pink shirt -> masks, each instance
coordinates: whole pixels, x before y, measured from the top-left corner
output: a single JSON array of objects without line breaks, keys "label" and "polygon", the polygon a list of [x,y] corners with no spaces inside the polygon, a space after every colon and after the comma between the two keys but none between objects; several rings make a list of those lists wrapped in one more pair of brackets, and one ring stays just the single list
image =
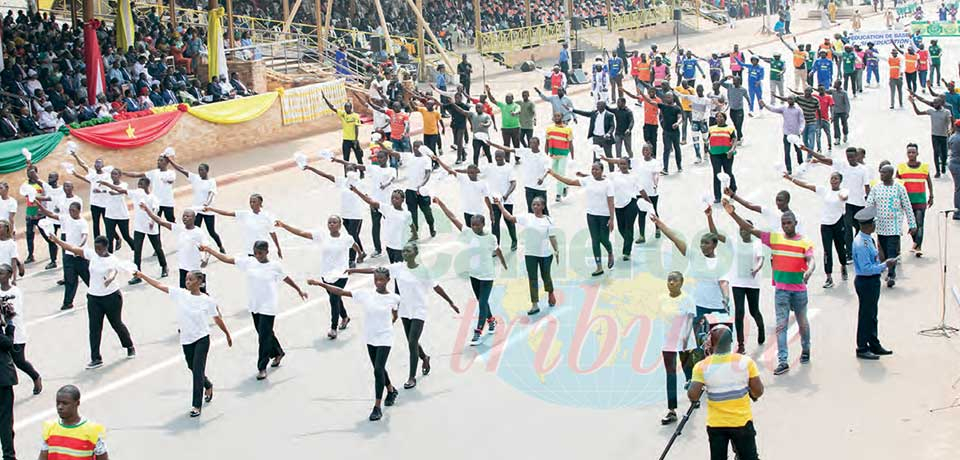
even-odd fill
[{"label": "pink shirt", "polygon": [[662,81],[666,79],[669,71],[668,67],[664,64],[658,65],[653,65],[653,70],[654,80],[653,82],[654,86],[659,86]]}]

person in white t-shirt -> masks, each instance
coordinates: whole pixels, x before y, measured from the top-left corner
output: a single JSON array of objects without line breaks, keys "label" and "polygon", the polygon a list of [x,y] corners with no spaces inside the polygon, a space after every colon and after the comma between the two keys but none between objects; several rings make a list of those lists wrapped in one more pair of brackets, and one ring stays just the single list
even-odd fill
[{"label": "person in white t-shirt", "polygon": [[816,193],[821,198],[821,214],[820,231],[824,254],[824,268],[826,279],[823,288],[831,288],[835,285],[832,277],[833,259],[833,249],[836,249],[838,262],[841,268],[841,277],[845,282],[848,278],[847,268],[845,264],[847,259],[845,237],[846,228],[844,219],[845,205],[849,197],[849,190],[840,187],[844,178],[840,172],[834,171],[829,178],[830,187],[825,187],[811,184],[784,173],[784,178],[798,186]]},{"label": "person in white t-shirt", "polygon": [[[59,174],[55,171],[48,172],[48,177],[46,182],[40,182],[43,194],[33,203],[38,207],[45,202],[52,204],[62,202],[65,196],[64,187],[59,184]],[[59,223],[57,222],[45,229],[42,225],[39,229],[41,235],[47,242],[50,261],[44,268],[46,270],[57,268],[58,250],[59,248],[46,237],[48,233],[56,234],[59,230]],[[28,165],[33,164],[28,161]]]},{"label": "person in white t-shirt", "polygon": [[208,253],[222,262],[233,265],[245,273],[248,296],[248,305],[258,337],[257,381],[267,379],[266,369],[268,361],[272,367],[279,367],[285,354],[274,332],[275,319],[278,312],[278,288],[281,281],[293,288],[302,300],[307,300],[308,294],[300,288],[294,280],[285,273],[279,262],[269,261],[269,243],[261,240],[253,244],[253,256],[243,253],[231,256],[220,253],[207,246],[201,246],[200,250]]},{"label": "person in white t-shirt", "polygon": [[406,170],[404,195],[407,209],[412,216],[413,228],[413,239],[418,240],[419,220],[419,215],[418,211],[423,213],[431,237],[435,237],[436,233],[433,214],[430,205],[430,197],[426,186],[431,179],[432,167],[432,159],[425,154],[429,149],[423,146],[421,141],[415,141],[413,145],[413,152],[406,152],[390,151],[390,155],[400,159]]},{"label": "person in white t-shirt", "polygon": [[[115,191],[129,196],[133,205],[134,213],[133,223],[134,233],[133,242],[131,246],[134,253],[133,261],[139,272],[141,269],[143,242],[145,238],[148,239],[155,253],[161,269],[160,278],[168,276],[168,268],[160,237],[159,225],[150,218],[147,211],[159,213],[159,201],[151,192],[151,179],[142,176],[138,181],[138,188],[133,190],[104,182],[100,182]],[[140,283],[141,279],[137,277],[132,277],[128,284],[134,285]]]},{"label": "person in white t-shirt", "polygon": [[25,267],[19,257],[18,248],[16,242],[13,238],[12,231],[12,224],[4,220],[0,220],[0,263],[8,264],[17,269],[13,279],[16,280],[17,276],[23,277],[25,273]]},{"label": "person in white t-shirt", "polygon": [[[431,358],[419,343],[424,328],[427,315],[427,300],[429,291],[433,291],[446,301],[454,312],[459,313],[459,310],[428,268],[418,263],[419,249],[417,243],[410,241],[404,247],[402,253],[403,260],[386,266],[396,283],[396,289],[400,297],[400,308],[399,315],[403,324],[408,344],[409,360],[409,373],[408,380],[404,385],[405,390],[417,386],[416,377],[418,361],[422,360],[422,374],[429,375]],[[359,273],[374,274],[376,269],[370,268],[348,269],[347,274]]]},{"label": "person in white t-shirt", "polygon": [[263,197],[259,194],[252,194],[249,198],[249,210],[226,211],[209,206],[205,206],[201,212],[210,212],[229,217],[235,217],[243,228],[244,240],[242,252],[249,255],[253,254],[253,244],[258,241],[272,241],[277,253],[278,258],[282,259],[283,255],[273,225],[276,220],[275,216],[263,208]]},{"label": "person in white t-shirt", "polygon": [[854,237],[859,231],[860,223],[853,217],[866,206],[866,198],[869,194],[871,179],[875,174],[873,170],[865,165],[865,150],[857,147],[848,147],[843,154],[837,153],[832,157],[824,156],[809,149],[803,148],[819,162],[831,166],[842,175],[841,188],[848,190],[848,198],[845,203],[844,222],[845,227],[844,236],[846,263],[852,262],[852,246]]},{"label": "person in white t-shirt", "polygon": [[[91,192],[92,196],[97,196],[98,203],[103,209],[104,230],[106,235],[111,243],[108,249],[111,253],[121,248],[121,241],[126,241],[129,246],[133,247],[133,240],[130,235],[129,213],[126,201],[126,194],[117,190],[113,190],[100,182],[90,183],[91,188],[95,190]],[[123,190],[128,189],[128,184],[121,181],[121,170],[110,167],[108,175],[109,184]],[[87,179],[91,174],[86,177],[78,176],[79,179],[89,183]],[[97,231],[96,223],[93,230]]]},{"label": "person in white t-shirt", "polygon": [[[386,365],[394,340],[393,324],[397,321],[401,300],[399,295],[388,291],[387,287],[391,278],[390,270],[380,266],[373,270],[375,290],[348,291],[319,280],[307,279],[308,284],[324,288],[332,295],[343,297],[352,297],[364,310],[364,333],[368,354],[374,371],[375,383],[375,405],[369,417],[369,421],[376,421],[382,418],[381,400],[385,406],[393,406],[399,393],[392,384],[387,371]],[[383,396],[385,388],[387,392],[385,402]]]},{"label": "person in white t-shirt", "polygon": [[0,220],[7,220],[11,225],[11,230],[13,235],[15,235],[15,217],[17,212],[18,206],[17,200],[9,196],[9,184],[4,181],[0,183]]},{"label": "person in white t-shirt", "polygon": [[[790,208],[791,194],[786,190],[780,190],[775,196],[775,207],[754,204],[728,188],[723,189],[724,194],[749,210],[761,214],[762,219],[756,228],[771,232],[781,231],[781,221],[783,214],[793,211]],[[796,232],[802,235],[806,235],[805,227],[798,217],[796,223]]]},{"label": "person in white t-shirt", "polygon": [[124,176],[134,178],[149,178],[154,195],[158,201],[159,209],[158,214],[165,218],[169,222],[175,222],[174,209],[174,195],[173,190],[176,179],[176,172],[170,168],[170,162],[165,154],[161,154],[157,159],[157,168],[144,172],[135,172],[123,171]]},{"label": "person in white t-shirt", "polygon": [[[350,165],[362,172],[366,172],[365,179],[365,188],[373,199],[379,202],[389,202],[392,184],[396,181],[397,177],[392,169],[388,167],[388,154],[391,150],[386,145],[381,145],[378,151],[371,149],[372,160],[370,166],[346,162],[338,158],[332,158],[333,162],[345,165]],[[374,245],[374,253],[369,257],[378,259],[382,254],[381,229],[381,221],[383,217],[380,210],[370,207],[371,223],[371,235]]]},{"label": "person in white t-shirt", "polygon": [[[482,171],[490,193],[490,197],[500,199],[509,212],[513,212],[517,188],[517,184],[512,164],[506,162],[508,153],[501,149],[497,149],[494,153],[495,164],[485,166]],[[500,221],[503,219],[498,207],[491,205],[492,216],[491,229],[499,245],[501,238]],[[518,244],[515,224],[508,222],[504,222],[511,240],[511,251],[516,251]]]},{"label": "person in white t-shirt", "polygon": [[[614,186],[614,204],[617,227],[623,241],[622,246],[622,256],[624,261],[630,261],[633,243],[634,223],[638,213],[637,201],[643,191],[641,187],[641,182],[638,176],[630,170],[631,158],[616,162],[618,169],[608,175]],[[604,157],[600,158],[609,159]]]},{"label": "person in white t-shirt", "polygon": [[356,194],[351,191],[351,187],[361,187],[361,181],[360,174],[356,166],[351,163],[345,163],[345,177],[336,177],[307,164],[303,169],[312,172],[334,183],[340,193],[341,211],[339,217],[346,232],[352,239],[355,244],[349,247],[349,265],[351,269],[366,256],[360,238],[360,233],[362,226],[363,202]]},{"label": "person in white t-shirt", "polygon": [[[764,247],[761,241],[753,236],[748,230],[740,228],[739,237],[732,242],[733,257],[730,269],[727,275],[731,289],[734,306],[735,324],[738,344],[737,353],[745,354],[745,301],[758,330],[757,341],[759,346],[765,343],[765,335],[764,322],[759,303],[760,287],[759,273],[763,266],[764,256]],[[726,237],[717,231],[712,215],[708,220],[709,231],[721,237],[726,241]],[[747,222],[753,225],[748,219]]]},{"label": "person in white t-shirt", "polygon": [[[504,270],[507,270],[506,262],[495,236],[491,234],[484,233],[485,219],[483,215],[477,214],[472,216],[469,228],[465,228],[463,224],[439,197],[435,197],[434,201],[460,233],[458,239],[467,246],[466,259],[467,271],[473,292],[478,303],[478,320],[471,345],[479,345],[484,326],[488,326],[488,332],[493,334],[497,323],[491,312],[489,301],[495,276],[494,256],[499,260]],[[457,272],[461,272],[461,267],[457,266]]]},{"label": "person in white t-shirt", "polygon": [[388,258],[391,263],[402,261],[402,247],[412,238],[414,227],[411,214],[403,209],[404,197],[404,192],[398,189],[393,191],[388,202],[380,202],[365,194],[355,187],[350,189],[371,207],[382,215],[384,220],[384,234],[383,239]]},{"label": "person in white t-shirt", "polygon": [[661,420],[662,425],[672,424],[677,421],[676,409],[678,405],[677,396],[677,370],[678,358],[687,383],[691,380],[694,361],[694,355],[693,351],[696,347],[696,341],[692,336],[694,318],[696,314],[696,309],[693,299],[682,290],[684,279],[683,274],[678,271],[671,271],[667,277],[667,288],[668,292],[660,297],[656,317],[662,324],[663,329],[662,354],[666,378],[666,389],[668,405],[668,412]]},{"label": "person in white t-shirt", "polygon": [[[144,204],[141,204],[141,208],[153,222],[160,226],[172,231],[176,239],[177,257],[179,269],[179,282],[178,286],[182,289],[187,289],[186,280],[189,273],[195,271],[200,272],[206,267],[210,255],[200,251],[199,247],[208,245],[208,238],[195,223],[196,213],[192,208],[183,209],[181,222],[171,223],[165,220]],[[204,273],[204,282],[207,277]]]},{"label": "person in white t-shirt", "polygon": [[[540,138],[532,137],[529,142],[529,147],[510,148],[490,142],[491,146],[500,149],[509,154],[515,154],[518,159],[517,164],[520,168],[519,175],[524,186],[525,200],[527,207],[527,213],[533,213],[532,206],[533,199],[541,196],[546,204],[546,186],[544,182],[550,171],[552,164],[552,159],[540,150]],[[504,201],[504,205],[511,205],[508,211],[513,212],[511,201]],[[542,210],[549,216],[549,211],[546,207]]]},{"label": "person in white t-shirt", "polygon": [[591,167],[590,175],[579,172],[576,174],[581,179],[570,179],[562,176],[552,169],[549,174],[560,182],[570,186],[582,186],[586,191],[586,200],[587,222],[592,244],[592,248],[596,269],[591,276],[601,276],[605,272],[601,263],[601,247],[607,251],[607,269],[613,269],[615,259],[610,240],[610,234],[614,227],[615,203],[613,182],[604,176],[604,168],[600,162],[595,162]]},{"label": "person in white t-shirt", "polygon": [[464,222],[471,222],[474,215],[481,215],[492,216],[492,210],[489,196],[490,192],[487,182],[479,180],[480,168],[474,164],[469,164],[465,169],[455,170],[443,162],[437,155],[431,156],[436,163],[451,175],[455,177],[459,183],[461,210],[462,208]]},{"label": "person in white t-shirt", "polygon": [[514,215],[505,209],[502,202],[495,198],[494,203],[500,210],[505,220],[509,222],[517,223],[522,229],[521,236],[524,242],[523,251],[531,303],[531,308],[526,314],[535,315],[540,312],[539,303],[539,280],[543,279],[544,289],[548,295],[548,307],[554,307],[557,303],[551,273],[551,266],[555,261],[559,266],[559,254],[556,236],[556,225],[550,217],[544,213],[546,206],[546,197],[538,196],[533,199],[532,205],[533,213]]},{"label": "person in white t-shirt", "polygon": [[212,206],[214,198],[218,192],[216,179],[209,176],[209,166],[205,163],[198,164],[197,173],[191,173],[181,166],[172,158],[168,157],[167,159],[171,167],[183,174],[191,184],[192,192],[192,206],[196,210],[195,226],[200,227],[206,225],[208,235],[212,238],[220,253],[225,253],[221,239],[215,228],[216,216],[211,212],[202,209]]},{"label": "person in white t-shirt", "polygon": [[87,293],[87,304],[90,335],[91,362],[86,365],[87,369],[94,369],[104,366],[100,348],[104,316],[119,337],[121,345],[127,350],[127,358],[132,360],[137,354],[128,329],[122,320],[123,299],[117,279],[120,271],[124,269],[124,264],[108,251],[108,239],[102,235],[94,239],[93,249],[76,246],[65,242],[56,236],[50,236],[52,240],[66,251],[87,260],[89,269],[89,281]]},{"label": "person in white t-shirt", "polygon": [[[67,243],[77,247],[85,247],[89,234],[87,221],[81,215],[82,203],[78,201],[71,201],[66,213],[57,214],[42,207],[39,210],[49,218],[59,220],[61,228],[60,237]],[[60,310],[68,310],[73,308],[73,303],[80,279],[89,287],[89,272],[88,261],[82,257],[75,255],[64,249],[63,263],[64,299]]]},{"label": "person in white t-shirt", "polygon": [[13,347],[10,351],[14,365],[29,376],[33,383],[33,394],[38,395],[42,390],[42,378],[32,364],[26,359],[25,350],[28,338],[24,313],[24,296],[20,288],[11,284],[11,278],[13,274],[13,269],[9,264],[3,263],[0,266],[0,303],[8,304],[14,314],[10,322],[14,326]]},{"label": "person in white t-shirt", "polygon": [[177,322],[180,341],[188,367],[192,374],[192,405],[189,414],[191,418],[201,416],[202,400],[210,404],[213,398],[213,384],[206,376],[205,372],[210,343],[210,333],[209,322],[211,318],[225,336],[228,347],[232,347],[232,337],[222,318],[217,301],[206,294],[205,285],[205,276],[201,271],[191,270],[186,278],[185,288],[176,288],[165,285],[139,271],[134,274],[151,286],[170,296],[177,308]]},{"label": "person in white t-shirt", "polygon": [[77,178],[91,184],[89,200],[94,239],[101,234],[101,223],[104,219],[106,208],[106,202],[108,197],[106,188],[98,185],[100,181],[109,180],[111,173],[114,168],[111,166],[105,166],[102,158],[97,158],[94,162],[92,172],[85,161],[77,155],[76,151],[70,149],[70,152],[79,167],[84,171],[85,175],[81,175],[75,170],[73,174]]},{"label": "person in white t-shirt", "polygon": [[[360,255],[356,262],[362,263],[364,255],[355,241],[349,236],[342,233],[343,221],[339,216],[333,215],[328,218],[326,230],[316,229],[309,231],[302,230],[279,220],[274,224],[278,227],[282,228],[295,235],[310,240],[318,245],[320,250],[319,263],[319,277],[332,285],[343,288],[348,280],[346,273],[350,263],[349,255],[350,251],[359,251]],[[351,320],[347,313],[341,297],[329,293],[329,299],[331,315],[331,325],[327,337],[332,340],[337,338],[338,330],[346,329]]]}]

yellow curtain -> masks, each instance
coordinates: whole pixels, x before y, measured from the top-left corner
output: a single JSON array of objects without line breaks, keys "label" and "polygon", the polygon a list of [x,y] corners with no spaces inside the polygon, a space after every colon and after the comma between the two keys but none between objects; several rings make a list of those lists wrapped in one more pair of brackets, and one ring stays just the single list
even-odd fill
[{"label": "yellow curtain", "polygon": [[208,81],[212,80],[212,76],[224,76],[228,75],[227,65],[223,40],[223,29],[221,21],[225,13],[223,6],[208,12],[208,25],[207,38],[208,60]]},{"label": "yellow curtain", "polygon": [[196,117],[209,122],[221,124],[235,124],[252,120],[262,115],[274,104],[278,96],[278,92],[272,91],[263,94],[210,104],[190,107],[188,112]]},{"label": "yellow curtain", "polygon": [[116,39],[118,52],[125,53],[129,47],[134,45],[135,35],[135,26],[132,15],[131,9],[130,0],[118,0],[116,12]]}]

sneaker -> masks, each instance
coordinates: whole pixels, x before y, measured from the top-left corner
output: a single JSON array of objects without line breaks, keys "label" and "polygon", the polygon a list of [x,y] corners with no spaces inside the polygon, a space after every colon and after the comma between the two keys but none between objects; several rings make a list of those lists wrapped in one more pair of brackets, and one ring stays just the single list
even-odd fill
[{"label": "sneaker", "polygon": [[940,178],[941,177],[941,173],[939,171],[937,172],[936,172],[934,177],[936,178]]},{"label": "sneaker", "polygon": [[380,408],[381,407],[375,406],[369,416],[369,421],[377,421],[381,419],[382,417],[382,412]]},{"label": "sneaker", "polygon": [[436,237],[437,233],[435,229],[434,228],[430,228],[429,231],[429,233],[431,237],[432,238]]},{"label": "sneaker", "polygon": [[61,306],[60,310],[63,311],[69,310],[74,308],[74,305],[72,304],[67,304],[69,305],[65,305]]},{"label": "sneaker", "polygon": [[101,360],[93,360],[86,365],[86,369],[91,370],[99,368],[103,366],[103,361]]},{"label": "sneaker", "polygon": [[745,354],[745,347],[743,343],[739,343],[737,349],[737,353],[741,354]]},{"label": "sneaker", "polygon": [[481,342],[481,332],[479,331],[474,331],[474,333],[473,337],[470,342],[471,347],[472,346],[476,346],[480,344]]},{"label": "sneaker", "polygon": [[635,240],[635,244],[644,244],[646,240],[645,237],[646,236],[640,236]]},{"label": "sneaker", "polygon": [[128,359],[132,359],[136,357],[136,352],[135,348],[132,346],[128,348],[127,349],[127,354],[126,358]]},{"label": "sneaker", "polygon": [[22,262],[25,264],[29,264],[35,262],[35,259],[33,255],[28,255],[28,257]]},{"label": "sneaker", "polygon": [[661,170],[660,175],[665,176],[667,176],[669,174],[667,170],[665,169],[663,170]]},{"label": "sneaker", "polygon": [[825,289],[828,289],[834,287],[834,283],[832,279],[833,278],[827,278],[826,282],[824,283],[822,287]]},{"label": "sneaker", "polygon": [[765,342],[765,332],[763,329],[759,329],[758,333],[758,337],[757,339],[758,345],[763,345]]},{"label": "sneaker", "polygon": [[841,267],[841,278],[843,281],[847,281],[849,278],[848,272],[845,266],[843,267]]},{"label": "sneaker", "polygon": [[46,270],[54,269],[57,268],[57,263],[54,261],[50,261],[45,267]]},{"label": "sneaker", "polygon": [[529,310],[528,310],[527,314],[531,316],[534,315],[538,314],[540,313],[540,309],[539,307],[535,305]]},{"label": "sneaker", "polygon": [[487,324],[489,333],[494,333],[497,323],[495,319],[492,318],[488,320],[488,324]]},{"label": "sneaker", "polygon": [[556,194],[555,198],[555,202],[559,203],[561,201],[561,197],[560,194]]},{"label": "sneaker", "polygon": [[58,286],[64,286],[65,284],[65,280],[61,279],[56,282],[57,287]]},{"label": "sneaker", "polygon": [[128,282],[129,285],[135,285],[141,283],[142,281],[141,279],[137,277],[132,277]]},{"label": "sneaker", "polygon": [[166,267],[162,267],[160,278],[164,278],[169,276],[168,268]]},{"label": "sneaker", "polygon": [[778,364],[778,365],[775,369],[773,373],[775,374],[773,375],[781,375],[787,373],[789,370],[789,366],[786,362]]},{"label": "sneaker", "polygon": [[810,359],[810,351],[803,351],[801,354],[800,359],[800,363],[809,363]]},{"label": "sneaker", "polygon": [[375,251],[371,256],[371,258],[378,258],[382,256],[382,252],[380,251]]},{"label": "sneaker", "polygon": [[888,288],[892,288],[894,287],[896,283],[895,279],[891,278],[888,278],[886,284]]},{"label": "sneaker", "polygon": [[397,398],[399,394],[398,390],[394,389],[393,391],[388,392],[386,397],[384,401],[384,405],[389,407],[394,405]]},{"label": "sneaker", "polygon": [[515,252],[517,250],[518,246],[518,245],[517,241],[513,241],[511,244],[511,249],[510,247],[511,252]]},{"label": "sneaker", "polygon": [[661,425],[669,425],[677,422],[678,418],[676,413],[674,410],[670,410],[660,421]]}]

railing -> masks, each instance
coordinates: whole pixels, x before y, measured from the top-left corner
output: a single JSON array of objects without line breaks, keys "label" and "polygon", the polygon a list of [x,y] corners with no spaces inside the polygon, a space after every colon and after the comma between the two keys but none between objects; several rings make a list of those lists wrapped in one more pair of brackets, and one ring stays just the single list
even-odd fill
[{"label": "railing", "polygon": [[567,32],[567,21],[556,22],[526,27],[493,31],[480,34],[480,50],[484,53],[497,53],[522,49],[548,43],[555,43],[565,39]]},{"label": "railing", "polygon": [[615,32],[626,30],[650,26],[665,22],[672,18],[672,6],[658,6],[656,7],[643,9],[610,15],[611,30]]}]

